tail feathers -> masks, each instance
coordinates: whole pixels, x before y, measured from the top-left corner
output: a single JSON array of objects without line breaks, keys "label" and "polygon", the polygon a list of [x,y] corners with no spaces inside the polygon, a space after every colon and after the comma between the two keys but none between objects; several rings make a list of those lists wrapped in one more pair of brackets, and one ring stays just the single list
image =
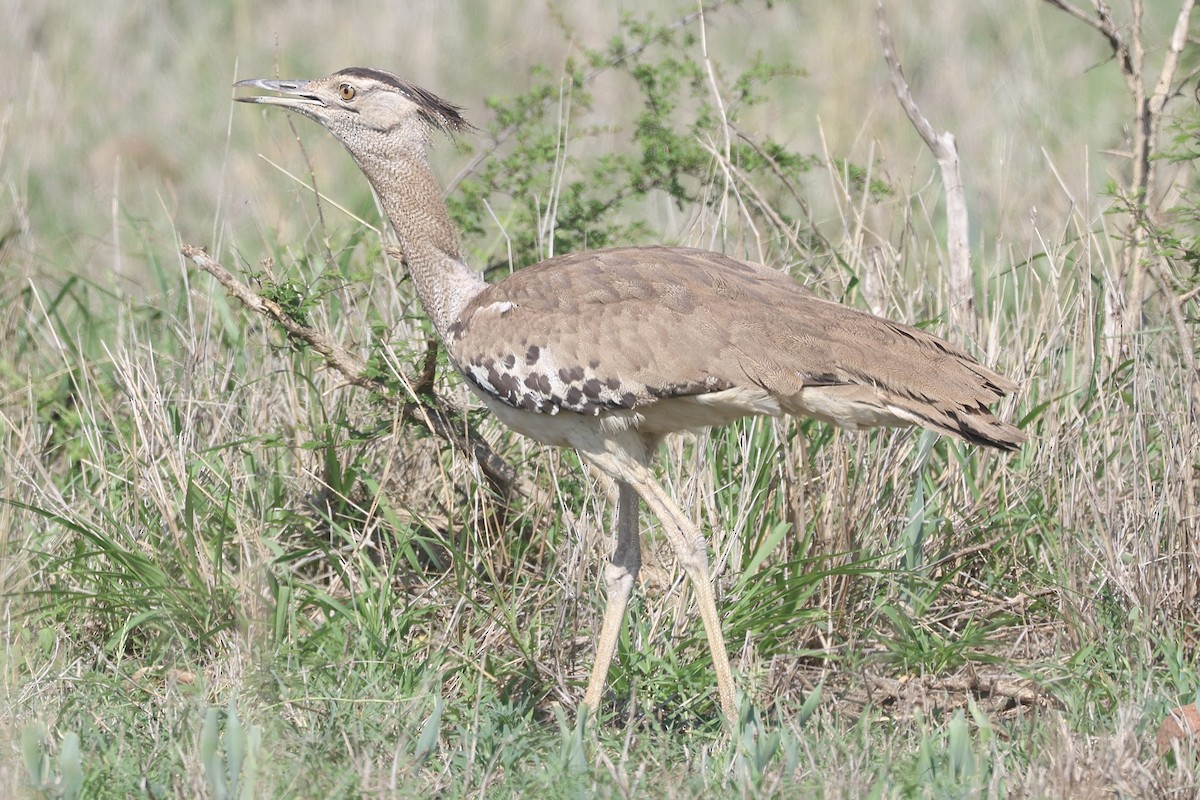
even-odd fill
[{"label": "tail feathers", "polygon": [[1026,439],[1026,435],[1016,427],[995,417],[986,404],[1000,399],[1002,390],[981,390],[956,401],[943,398],[914,397],[864,384],[839,384],[835,385],[809,385],[794,395],[778,398],[781,410],[791,415],[814,417],[854,430],[885,426],[920,426],[962,438],[971,443],[1015,452]]},{"label": "tail feathers", "polygon": [[893,401],[888,404],[889,409],[897,416],[924,427],[959,437],[973,444],[990,447],[1009,452],[1016,451],[1027,439],[1027,435],[1016,427],[995,417],[987,408],[943,408],[930,404],[898,403]]}]

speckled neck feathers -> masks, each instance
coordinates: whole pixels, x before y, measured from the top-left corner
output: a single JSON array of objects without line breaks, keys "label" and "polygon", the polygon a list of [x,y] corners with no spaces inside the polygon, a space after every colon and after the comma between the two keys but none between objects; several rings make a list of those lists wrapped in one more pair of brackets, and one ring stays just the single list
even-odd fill
[{"label": "speckled neck feathers", "polygon": [[449,329],[470,301],[487,287],[482,277],[468,268],[464,262],[456,232],[441,198],[440,189],[430,169],[424,152],[401,151],[377,156],[373,152],[357,153],[351,152],[375,189],[395,230],[417,293],[435,328],[443,340],[447,339]]}]

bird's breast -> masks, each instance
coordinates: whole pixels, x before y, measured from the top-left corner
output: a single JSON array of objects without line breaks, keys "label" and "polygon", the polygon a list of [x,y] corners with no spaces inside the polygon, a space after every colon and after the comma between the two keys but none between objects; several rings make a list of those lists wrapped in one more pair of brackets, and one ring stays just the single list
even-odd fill
[{"label": "bird's breast", "polygon": [[501,354],[478,352],[461,354],[457,362],[458,369],[477,391],[492,397],[511,407],[531,412],[554,415],[564,411],[587,416],[597,416],[606,411],[632,409],[646,396],[646,387],[639,382],[604,374],[601,362],[593,359],[586,363],[563,362],[548,343],[524,343],[520,351]]}]

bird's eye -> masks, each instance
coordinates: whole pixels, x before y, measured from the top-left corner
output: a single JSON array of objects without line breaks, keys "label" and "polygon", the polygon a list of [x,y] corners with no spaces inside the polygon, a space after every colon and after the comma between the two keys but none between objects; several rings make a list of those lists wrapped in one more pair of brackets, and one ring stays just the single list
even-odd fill
[{"label": "bird's eye", "polygon": [[339,93],[342,100],[347,101],[353,100],[356,95],[356,89],[351,85],[347,83],[342,83],[339,88]]}]

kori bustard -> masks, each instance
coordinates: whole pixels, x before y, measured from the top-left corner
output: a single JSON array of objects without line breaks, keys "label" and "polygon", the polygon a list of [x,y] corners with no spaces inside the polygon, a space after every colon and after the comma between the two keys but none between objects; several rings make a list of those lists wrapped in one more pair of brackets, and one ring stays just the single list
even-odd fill
[{"label": "kori bustard", "polygon": [[399,239],[415,289],[454,366],[486,406],[510,428],[545,444],[573,448],[618,486],[616,547],[604,574],[607,598],[592,671],[582,702],[597,710],[640,563],[638,498],[655,514],[694,590],[712,656],[721,708],[729,719],[736,717],[734,683],[712,586],[705,538],[655,478],[649,466],[665,434],[727,423],[747,415],[808,415],[849,428],[918,425],[1001,450],[1015,450],[1026,437],[1017,428],[996,418],[988,408],[1017,386],[958,348],[921,330],[813,297],[790,278],[768,268],[703,250],[674,247],[630,247],[563,255],[523,269],[492,285],[468,267],[427,157],[434,133],[470,131],[458,107],[407,81],[377,69],[349,68],[315,80],[245,80],[236,86],[275,93],[237,97],[239,101],[287,108],[321,124],[345,146],[376,192]]}]

